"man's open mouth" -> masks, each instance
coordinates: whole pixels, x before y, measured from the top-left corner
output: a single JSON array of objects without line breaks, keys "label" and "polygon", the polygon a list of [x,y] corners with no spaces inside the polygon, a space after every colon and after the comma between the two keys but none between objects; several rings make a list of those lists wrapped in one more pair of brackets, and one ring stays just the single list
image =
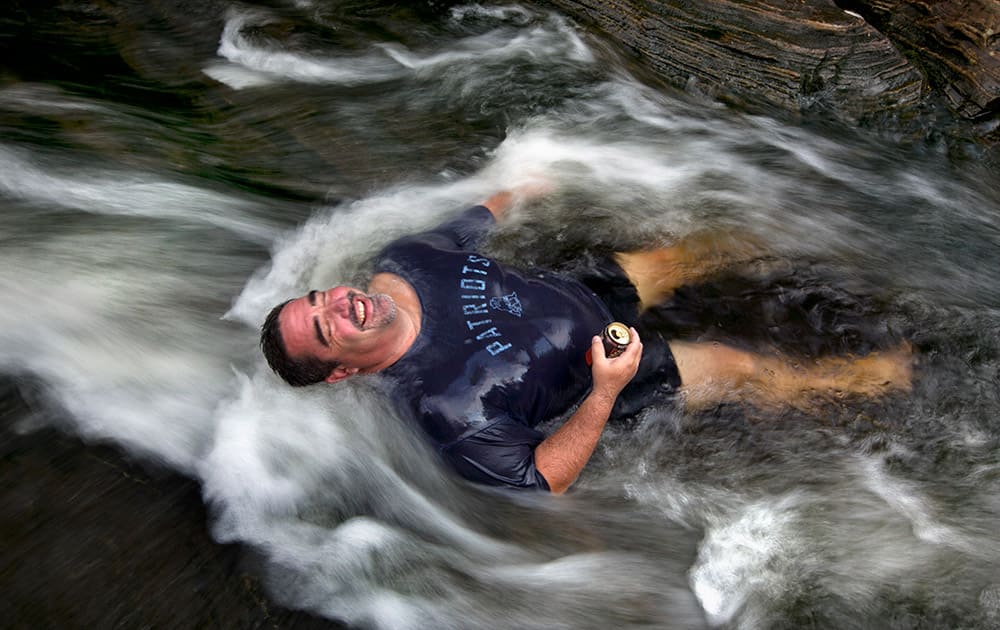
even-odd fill
[{"label": "man's open mouth", "polygon": [[381,328],[395,320],[396,313],[396,307],[391,297],[385,294],[366,295],[361,293],[349,293],[350,307],[348,316],[358,330],[365,331],[369,329],[369,322],[372,329]]}]

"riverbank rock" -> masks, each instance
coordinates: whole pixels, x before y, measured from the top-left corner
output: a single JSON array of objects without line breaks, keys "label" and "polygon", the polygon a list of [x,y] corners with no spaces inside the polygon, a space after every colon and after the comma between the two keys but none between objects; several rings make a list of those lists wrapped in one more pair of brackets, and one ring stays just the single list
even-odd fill
[{"label": "riverbank rock", "polygon": [[975,120],[994,118],[1000,115],[1000,3],[995,0],[904,1],[896,0],[845,1],[840,3],[861,15],[887,37],[925,73],[930,83],[945,96],[950,106],[963,117]]},{"label": "riverbank rock", "polygon": [[643,65],[672,85],[722,100],[776,107],[797,114],[821,110],[855,123],[871,118],[909,117],[940,95],[960,118],[978,123],[978,135],[994,134],[1000,106],[1000,56],[997,32],[1000,28],[1000,2],[983,0],[927,2],[900,0],[846,0],[839,5],[832,0],[703,0],[697,3],[678,0],[549,0],[550,5],[609,36],[636,56]]}]

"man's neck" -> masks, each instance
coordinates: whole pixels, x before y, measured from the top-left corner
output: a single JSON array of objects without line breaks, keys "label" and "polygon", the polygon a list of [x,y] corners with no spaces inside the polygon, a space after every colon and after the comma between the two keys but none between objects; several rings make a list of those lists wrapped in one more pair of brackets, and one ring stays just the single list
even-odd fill
[{"label": "man's neck", "polygon": [[396,320],[393,325],[399,326],[399,341],[388,354],[387,358],[369,371],[374,372],[380,371],[394,364],[408,352],[420,333],[422,321],[422,306],[418,295],[410,283],[400,276],[391,273],[383,272],[375,275],[368,286],[368,292],[373,293],[384,293],[392,298],[397,310]]}]

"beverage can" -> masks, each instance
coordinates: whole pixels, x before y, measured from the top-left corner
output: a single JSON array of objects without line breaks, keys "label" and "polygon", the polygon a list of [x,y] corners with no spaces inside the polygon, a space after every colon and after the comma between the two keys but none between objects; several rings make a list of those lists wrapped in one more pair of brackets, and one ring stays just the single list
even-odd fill
[{"label": "beverage can", "polygon": [[[608,358],[613,358],[621,355],[628,346],[631,341],[631,335],[628,327],[624,324],[620,322],[611,322],[601,331],[600,336],[603,342],[605,353]],[[592,351],[588,348],[586,355],[586,361],[588,365],[592,365]]]},{"label": "beverage can", "polygon": [[610,358],[619,356],[625,351],[631,340],[631,336],[628,327],[619,322],[612,322],[605,327],[601,334],[605,349],[606,356]]}]

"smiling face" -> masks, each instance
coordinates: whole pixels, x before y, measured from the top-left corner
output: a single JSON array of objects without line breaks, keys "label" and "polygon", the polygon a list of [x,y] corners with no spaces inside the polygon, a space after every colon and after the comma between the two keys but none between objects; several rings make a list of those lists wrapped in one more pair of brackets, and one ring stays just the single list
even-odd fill
[{"label": "smiling face", "polygon": [[324,291],[312,291],[304,296],[287,303],[281,311],[278,322],[286,351],[291,358],[309,357],[341,364],[327,381],[332,382],[355,373],[376,371],[398,345],[397,309],[393,299],[385,294],[368,295],[357,289],[340,286]]}]

